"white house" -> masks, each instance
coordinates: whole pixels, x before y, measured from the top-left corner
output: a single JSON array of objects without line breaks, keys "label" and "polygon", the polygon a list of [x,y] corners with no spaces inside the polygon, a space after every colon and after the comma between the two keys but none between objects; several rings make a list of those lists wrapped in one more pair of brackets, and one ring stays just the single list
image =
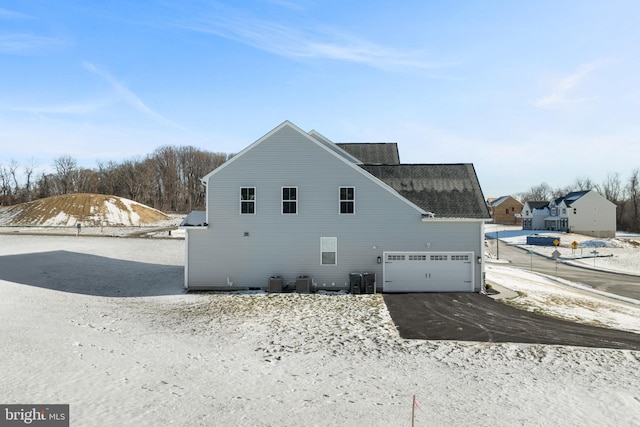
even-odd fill
[{"label": "white house", "polygon": [[348,289],[353,273],[369,273],[367,277],[375,277],[377,289],[386,292],[425,292],[429,291],[476,292],[481,290],[484,278],[483,252],[484,224],[489,218],[484,198],[472,164],[400,164],[396,144],[335,144],[317,132],[305,132],[290,122],[285,121],[203,178],[206,189],[206,211],[190,213],[181,226],[186,230],[185,285],[188,290],[267,288],[276,280],[305,290]]},{"label": "white house", "polygon": [[572,192],[549,203],[549,216],[545,218],[545,229],[570,232],[602,238],[615,237],[616,227],[616,205],[595,191],[589,190],[585,191]]},{"label": "white house", "polygon": [[525,203],[522,209],[522,230],[540,230],[545,228],[545,220],[549,215],[549,202],[543,201],[530,201]]}]

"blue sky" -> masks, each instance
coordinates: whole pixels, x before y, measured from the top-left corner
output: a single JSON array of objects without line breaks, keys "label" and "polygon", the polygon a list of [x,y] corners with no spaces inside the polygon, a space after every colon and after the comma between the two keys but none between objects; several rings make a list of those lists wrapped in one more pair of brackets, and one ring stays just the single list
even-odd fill
[{"label": "blue sky", "polygon": [[601,183],[609,172],[618,172],[624,180],[640,162],[640,2],[571,0],[509,1],[372,1],[363,2],[291,0],[218,1],[0,1],[0,163],[36,164],[38,170],[51,169],[54,158],[71,154],[82,166],[97,167],[97,163],[145,156],[162,145],[190,145],[216,152],[236,153],[287,119],[307,131],[314,129],[336,142],[398,142],[402,163],[474,163],[485,197],[518,193],[544,181],[553,187],[565,186],[582,176]]}]

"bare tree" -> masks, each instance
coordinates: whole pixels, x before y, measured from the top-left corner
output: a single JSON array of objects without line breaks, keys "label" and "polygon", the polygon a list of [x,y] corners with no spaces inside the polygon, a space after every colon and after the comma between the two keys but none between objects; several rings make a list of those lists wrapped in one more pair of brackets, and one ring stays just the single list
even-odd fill
[{"label": "bare tree", "polygon": [[594,182],[588,177],[579,177],[575,179],[572,192],[573,191],[581,191],[598,190],[598,185]]},{"label": "bare tree", "polygon": [[629,179],[627,187],[628,201],[630,203],[632,211],[631,214],[630,223],[631,231],[635,232],[640,231],[640,215],[639,217],[640,209],[640,169],[635,169],[632,173]]},{"label": "bare tree", "polygon": [[553,192],[550,186],[546,182],[536,186],[531,187],[528,191],[521,194],[521,199],[523,202],[532,201],[546,201],[551,199],[553,195]]},{"label": "bare tree", "polygon": [[0,163],[0,205],[5,206],[12,204],[12,199],[10,179],[10,174],[9,169]]},{"label": "bare tree", "polygon": [[616,205],[616,222],[619,226],[623,223],[624,209],[625,205],[624,201],[625,195],[625,190],[623,187],[618,173],[608,173],[607,177],[601,186],[604,197]]},{"label": "bare tree", "polygon": [[33,175],[35,167],[35,160],[32,158],[30,164],[24,167],[24,174],[26,181],[24,188],[22,199],[23,202],[27,202],[33,200],[34,194],[33,196],[32,185],[33,185],[32,180]]},{"label": "bare tree", "polygon": [[56,170],[56,174],[54,182],[57,194],[68,194],[76,191],[75,184],[76,186],[77,164],[75,159],[68,155],[64,155],[54,160],[54,166]]}]

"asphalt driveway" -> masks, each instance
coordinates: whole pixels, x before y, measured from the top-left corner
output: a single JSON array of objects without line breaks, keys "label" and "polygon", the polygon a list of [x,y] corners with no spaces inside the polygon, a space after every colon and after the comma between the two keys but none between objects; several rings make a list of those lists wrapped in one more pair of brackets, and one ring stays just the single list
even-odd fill
[{"label": "asphalt driveway", "polygon": [[401,337],[406,339],[449,340],[507,343],[531,343],[619,349],[640,350],[640,334],[589,326],[538,315],[514,308],[484,295],[473,293],[410,293],[408,294],[384,294],[383,298]]}]

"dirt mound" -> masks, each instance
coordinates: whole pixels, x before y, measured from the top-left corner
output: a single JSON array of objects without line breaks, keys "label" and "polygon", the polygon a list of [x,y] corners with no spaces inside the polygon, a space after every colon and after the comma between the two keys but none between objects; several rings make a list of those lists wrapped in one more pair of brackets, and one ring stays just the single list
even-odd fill
[{"label": "dirt mound", "polygon": [[169,216],[155,209],[122,197],[94,194],[68,194],[33,201],[0,209],[0,226],[76,226],[79,222],[83,226],[134,226],[151,225],[161,222],[172,220]]}]

